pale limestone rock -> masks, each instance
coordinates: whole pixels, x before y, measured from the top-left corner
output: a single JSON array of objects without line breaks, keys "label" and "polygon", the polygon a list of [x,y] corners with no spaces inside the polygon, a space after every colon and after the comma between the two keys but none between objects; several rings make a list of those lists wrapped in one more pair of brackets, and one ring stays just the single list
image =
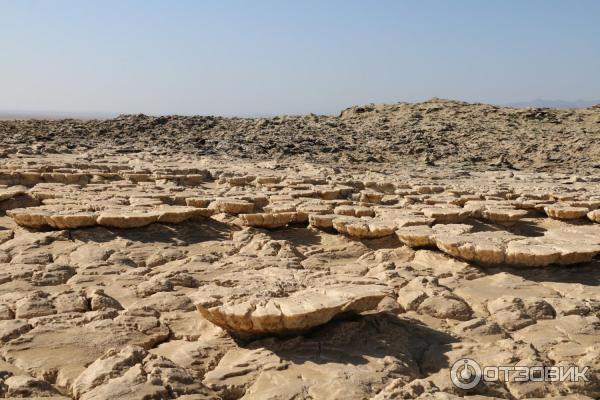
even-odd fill
[{"label": "pale limestone rock", "polygon": [[491,316],[500,326],[509,331],[514,331],[535,323],[538,319],[551,319],[555,317],[555,312],[551,305],[543,299],[532,297],[521,298],[513,296],[507,295],[498,298],[486,304]]},{"label": "pale limestone rock", "polygon": [[[408,170],[380,164],[366,172],[359,161],[347,165],[343,155],[334,166],[292,163],[285,160],[257,162],[186,155],[89,151],[85,154],[58,154],[51,140],[46,154],[9,154],[0,160],[0,193],[23,183],[22,191],[0,203],[0,396],[15,395],[92,398],[273,399],[399,398],[454,399],[462,396],[448,379],[452,362],[465,356],[487,365],[583,365],[592,367],[590,382],[541,383],[535,382],[482,385],[470,394],[484,398],[600,398],[600,336],[598,280],[598,225],[584,219],[568,221],[544,216],[544,209],[585,208],[594,222],[600,202],[600,176],[593,171],[579,176],[550,172],[457,170],[416,165]],[[269,231],[239,227],[242,218],[209,206],[214,199],[251,204],[250,220],[263,213],[304,213],[301,223]],[[156,213],[156,223],[124,230],[105,229],[91,216],[109,212],[125,215]],[[215,296],[208,309],[240,331],[257,328],[262,340],[239,340],[230,334],[252,339],[254,334],[227,332],[205,319],[191,301],[195,294]],[[386,293],[379,302],[368,296],[369,308],[330,291],[336,288],[346,294],[370,288]],[[427,209],[452,215],[463,209],[472,214],[471,225],[445,224]],[[120,364],[117,355],[138,345],[142,356]],[[384,115],[377,106],[347,123]],[[114,363],[102,371],[101,366],[107,349],[113,349]],[[430,248],[422,251],[399,245],[394,234],[408,246]],[[17,218],[34,221],[31,227],[18,223]],[[82,388],[74,396],[77,377]],[[286,116],[274,121],[287,125]],[[512,268],[543,265],[549,268]],[[261,219],[256,227],[268,227]]]},{"label": "pale limestone rock", "polygon": [[102,289],[95,289],[91,291],[89,297],[90,307],[92,311],[122,310],[123,308],[121,304],[115,299],[105,294]]},{"label": "pale limestone rock", "polygon": [[23,186],[15,186],[17,187],[0,188],[0,202],[17,196],[26,194],[27,193],[27,189]]},{"label": "pale limestone rock", "polygon": [[150,268],[156,267],[173,261],[185,259],[187,254],[181,250],[177,249],[164,249],[148,256],[145,261],[145,265]]},{"label": "pale limestone rock", "polygon": [[0,320],[10,320],[14,319],[14,313],[12,309],[10,308],[8,304],[0,304]]},{"label": "pale limestone rock", "polygon": [[23,320],[13,319],[8,320],[0,320],[0,343],[6,343],[11,340],[16,338],[32,329],[32,327],[27,321]]},{"label": "pale limestone rock", "polygon": [[49,213],[47,210],[39,209],[16,209],[7,211],[7,215],[11,217],[18,224],[22,226],[38,229],[47,225],[47,218],[49,217]]},{"label": "pale limestone rock", "polygon": [[31,279],[31,284],[38,286],[52,286],[66,283],[70,278],[76,274],[76,271],[72,266],[55,263],[45,265],[47,266],[42,270],[33,272]]},{"label": "pale limestone rock", "polygon": [[239,214],[239,218],[244,226],[247,226],[272,229],[285,226],[291,223],[298,223],[296,222],[306,221],[307,215],[300,212],[283,212],[281,213],[268,213],[246,214]]},{"label": "pale limestone rock", "polygon": [[286,297],[275,297],[232,302],[237,296],[234,291],[227,288],[215,286],[205,287],[194,296],[194,302],[200,313],[207,319],[215,324],[240,336],[258,336],[268,334],[298,333],[323,324],[340,314],[349,313],[359,313],[377,308],[378,303],[389,294],[389,290],[380,285],[341,285],[326,286],[318,288],[309,288],[294,292]]},{"label": "pale limestone rock", "polygon": [[6,213],[13,218],[17,224],[32,228],[41,228],[45,226],[60,229],[72,229],[91,226],[95,225],[98,213],[91,210],[87,207],[64,208],[64,206],[43,206],[37,207],[10,210]]},{"label": "pale limestone rock", "polygon": [[430,208],[424,208],[420,210],[426,217],[434,219],[435,223],[453,223],[462,222],[471,216],[471,212],[462,208],[451,208],[434,207]]},{"label": "pale limestone rock", "polygon": [[117,228],[125,228],[129,229],[134,228],[139,228],[157,222],[161,213],[148,209],[147,211],[132,209],[119,209],[112,211],[101,211],[97,219],[97,223],[103,226]]},{"label": "pale limestone rock", "polygon": [[588,207],[576,207],[570,206],[566,204],[556,203],[556,204],[545,206],[544,210],[548,216],[554,218],[564,220],[571,220],[584,218],[589,211]]},{"label": "pale limestone rock", "polygon": [[[384,400],[407,399],[424,399],[435,400],[434,395],[440,393],[439,389],[430,381],[423,379],[416,379],[408,383],[403,379],[395,379],[390,383],[373,398],[373,400]],[[446,397],[447,400],[449,400],[453,397]],[[440,400],[444,399],[444,397],[437,398]],[[427,396],[429,393],[430,397]]]},{"label": "pale limestone rock", "polygon": [[209,208],[214,210],[218,212],[230,214],[249,214],[254,211],[255,205],[251,202],[243,200],[220,198],[210,203]]},{"label": "pale limestone rock", "polygon": [[169,394],[167,389],[161,385],[154,384],[147,379],[146,373],[139,363],[130,368],[121,376],[116,377],[110,380],[105,384],[97,387],[82,395],[79,400],[99,400],[111,398],[128,399],[132,400],[136,399],[155,398],[168,398]]},{"label": "pale limestone rock", "polygon": [[36,291],[17,301],[15,305],[15,318],[20,319],[26,319],[54,314],[57,313],[48,294],[40,291]]},{"label": "pale limestone rock", "polygon": [[394,221],[398,228],[407,226],[426,225],[432,225],[435,221],[433,218],[427,217],[419,211],[399,208],[393,208],[381,206],[377,206],[375,209],[377,218],[387,221]]},{"label": "pale limestone rock", "polygon": [[147,354],[147,351],[138,346],[128,346],[119,351],[112,349],[109,350],[85,369],[75,380],[72,385],[72,392],[75,397],[79,398],[86,393],[98,386],[105,384],[112,378],[119,376],[125,371],[131,367],[141,362]]},{"label": "pale limestone rock", "polygon": [[552,264],[575,264],[590,261],[596,254],[600,253],[600,236],[596,236],[599,232],[590,232],[589,227],[581,226],[548,231],[544,236],[528,238],[512,234],[505,231],[498,231],[467,233],[458,235],[450,234],[435,235],[435,241],[438,248],[448,254],[463,259],[487,265],[546,266]]},{"label": "pale limestone rock", "polygon": [[352,321],[334,321],[322,329],[316,330],[308,337],[296,337],[288,339],[267,338],[227,352],[216,367],[207,373],[203,382],[218,392],[224,398],[235,398],[243,395],[246,399],[282,398],[343,399],[357,399],[370,398],[393,379],[407,383],[418,377],[419,366],[411,356],[413,350],[418,352],[426,345],[423,337],[414,337],[414,332],[400,320],[384,315],[371,315]]},{"label": "pale limestone rock", "polygon": [[528,211],[525,209],[521,209],[517,206],[515,206],[515,202],[499,200],[489,200],[485,201],[479,200],[470,200],[465,203],[464,208],[471,211],[473,217],[486,220],[497,223],[510,222],[518,221],[528,215]]},{"label": "pale limestone rock", "polygon": [[590,220],[595,222],[600,223],[600,210],[595,210],[588,213],[587,216]]},{"label": "pale limestone rock", "polygon": [[298,211],[310,215],[315,214],[320,215],[324,215],[333,213],[334,205],[330,203],[323,204],[321,203],[305,203],[297,206],[296,209]]},{"label": "pale limestone rock", "polygon": [[297,208],[297,204],[295,203],[290,203],[284,202],[286,203],[276,203],[270,204],[262,208],[265,212],[277,214],[278,213],[289,213],[296,212]]},{"label": "pale limestone rock", "polygon": [[[0,230],[0,244],[1,244],[10,240],[14,237],[14,231],[11,229],[8,229],[4,230]],[[1,261],[1,256],[0,259]]]},{"label": "pale limestone rock", "polygon": [[319,214],[309,214],[309,222],[310,226],[320,229],[333,229],[333,221],[337,218],[339,218],[339,216],[335,214],[317,215]]},{"label": "pale limestone rock", "polygon": [[[78,314],[60,314],[38,318],[34,328],[23,326],[23,331],[18,338],[4,345],[0,351],[2,357],[36,377],[57,379],[55,385],[60,388],[68,389],[72,383],[86,368],[90,364],[103,354],[107,349],[124,346],[128,344],[149,348],[165,340],[169,334],[169,330],[154,317],[129,315],[125,312],[119,315],[115,310]],[[45,354],[42,359],[39,354]]]},{"label": "pale limestone rock", "polygon": [[208,206],[212,200],[212,199],[208,198],[198,197],[189,197],[185,199],[186,205],[189,206],[200,208],[204,208],[208,207]]},{"label": "pale limestone rock", "polygon": [[89,306],[86,297],[80,294],[71,292],[59,294],[53,301],[53,304],[58,314],[62,313],[66,313],[75,312],[83,313],[89,310]]},{"label": "pale limestone rock", "polygon": [[416,311],[421,314],[429,315],[438,318],[446,318],[465,321],[470,319],[472,315],[472,311],[466,302],[462,299],[454,294],[447,288],[439,284],[438,279],[432,276],[422,276],[413,279],[398,291],[398,297],[397,301],[404,311]]},{"label": "pale limestone rock", "polygon": [[359,201],[367,203],[380,203],[384,197],[385,193],[375,192],[377,191],[366,190],[364,190],[360,192],[360,196]]},{"label": "pale limestone rock", "polygon": [[244,186],[249,184],[256,179],[256,176],[250,175],[246,175],[244,176],[238,176],[225,178],[226,183],[227,183],[231,186]]},{"label": "pale limestone rock", "polygon": [[13,398],[36,398],[61,397],[59,392],[46,381],[37,379],[26,375],[14,375],[5,379],[3,383],[6,387],[5,392],[6,397]]},{"label": "pale limestone rock", "polygon": [[436,243],[435,236],[442,234],[461,234],[469,232],[474,228],[470,225],[460,224],[437,224],[432,227],[425,225],[418,225],[399,228],[396,232],[396,234],[401,241],[408,246],[413,248],[426,247],[435,247]]},{"label": "pale limestone rock", "polygon": [[374,212],[371,208],[363,206],[342,205],[334,208],[334,213],[338,215],[357,217],[364,217],[362,216],[370,217],[374,216]]},{"label": "pale limestone rock", "polygon": [[[160,223],[175,224],[183,222],[192,219],[202,218],[207,216],[207,213],[203,211],[205,209],[188,206],[163,206],[156,209],[155,211],[159,213],[157,221]],[[213,214],[210,211],[209,214]]]},{"label": "pale limestone rock", "polygon": [[127,398],[169,398],[173,396],[179,398],[193,398],[207,400],[216,400],[215,393],[201,384],[191,370],[180,367],[168,359],[158,355],[150,354],[144,349],[138,346],[128,346],[118,351],[112,348],[83,371],[73,384],[72,391],[75,398],[86,399]]},{"label": "pale limestone rock", "polygon": [[396,229],[396,224],[392,221],[385,221],[378,219],[347,217],[341,217],[333,219],[332,224],[334,229],[339,232],[347,235],[353,237],[364,239],[378,238],[392,235]]},{"label": "pale limestone rock", "polygon": [[481,211],[482,218],[490,221],[499,223],[506,222],[511,222],[520,220],[528,215],[528,211],[524,210],[503,208],[497,208],[491,207]]}]

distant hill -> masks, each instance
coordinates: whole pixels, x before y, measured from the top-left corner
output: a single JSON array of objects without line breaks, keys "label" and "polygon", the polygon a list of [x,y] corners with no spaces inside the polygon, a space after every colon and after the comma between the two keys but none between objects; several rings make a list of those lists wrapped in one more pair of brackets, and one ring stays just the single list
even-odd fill
[{"label": "distant hill", "polygon": [[529,101],[508,103],[509,104],[504,104],[505,106],[521,108],[533,107],[542,108],[585,108],[600,104],[600,100],[593,100],[589,101],[581,100],[570,101],[560,100],[537,99]]},{"label": "distant hill", "polygon": [[371,104],[350,107],[333,116],[315,114],[264,118],[232,118],[212,116],[172,116],[122,115],[113,119],[82,120],[0,121],[0,153],[51,154],[110,150],[121,154],[151,152],[158,154],[187,154],[222,157],[236,157],[268,161],[297,157],[299,162],[306,161],[339,165],[361,163],[388,164],[391,169],[431,165],[473,169],[507,168],[534,171],[563,171],[571,175],[578,171],[593,171],[596,176],[600,170],[600,107],[572,109],[533,109],[506,107],[435,98],[421,103]]}]

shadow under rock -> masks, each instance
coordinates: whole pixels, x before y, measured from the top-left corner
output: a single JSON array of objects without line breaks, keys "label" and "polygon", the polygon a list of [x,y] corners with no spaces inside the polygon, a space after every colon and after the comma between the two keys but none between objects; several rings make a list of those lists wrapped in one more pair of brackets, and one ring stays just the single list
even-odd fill
[{"label": "shadow under rock", "polygon": [[[272,230],[265,230],[266,233],[276,240],[286,240],[297,246],[313,246],[322,244],[322,234],[337,235],[342,235],[334,230],[326,231],[328,230],[319,231],[300,225],[290,225],[285,227]],[[360,239],[347,236],[343,236],[346,240],[363,244],[372,250],[383,249],[391,249],[403,246],[396,235],[390,235],[385,237],[369,239]]]},{"label": "shadow under rock", "polygon": [[229,240],[235,228],[230,225],[211,219],[207,219],[202,221],[188,221],[178,224],[165,224],[155,223],[141,228],[125,229],[98,227],[79,229],[71,231],[71,238],[85,242],[108,242],[117,238],[122,238],[136,242],[147,243],[157,243],[194,244],[207,241],[224,240]]},{"label": "shadow under rock", "polygon": [[313,246],[321,244],[321,237],[320,233],[301,225],[288,225],[288,226],[272,230],[265,230],[263,231],[274,240],[286,240],[296,246]]},{"label": "shadow under rock", "polygon": [[527,237],[539,237],[544,236],[547,230],[537,225],[532,221],[524,220],[520,220],[508,225],[504,226],[507,231],[516,235]]},{"label": "shadow under rock", "polygon": [[[303,335],[286,338],[271,337],[244,343],[237,343],[242,347],[251,349],[266,348],[282,359],[298,364],[309,362],[317,364],[333,363],[363,365],[370,362],[369,358],[394,357],[404,363],[413,364],[420,371],[419,364],[424,354],[431,346],[445,345],[459,340],[445,333],[433,329],[415,320],[403,318],[387,313],[376,313],[378,314],[358,315],[334,320],[324,325],[315,328]],[[439,370],[448,367],[448,360],[444,355],[439,356],[446,361],[439,364]]]},{"label": "shadow under rock", "polygon": [[592,262],[570,265],[555,265],[544,267],[523,267],[519,268],[513,267],[504,267],[506,268],[495,267],[491,268],[477,267],[483,274],[492,275],[502,272],[506,272],[535,282],[551,282],[575,284],[579,284],[587,286],[600,286],[600,258],[597,256]]},{"label": "shadow under rock", "polygon": [[479,220],[473,218],[466,221],[465,223],[473,226],[473,232],[483,232],[506,231],[520,236],[529,237],[539,237],[544,235],[547,230],[537,225],[533,221],[523,220],[525,219],[507,223],[492,223]]}]

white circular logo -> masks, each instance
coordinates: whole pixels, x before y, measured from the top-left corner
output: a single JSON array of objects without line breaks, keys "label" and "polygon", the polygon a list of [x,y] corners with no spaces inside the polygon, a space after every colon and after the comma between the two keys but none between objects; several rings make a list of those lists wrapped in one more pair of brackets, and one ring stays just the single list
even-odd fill
[{"label": "white circular logo", "polygon": [[464,358],[456,361],[452,366],[450,373],[452,383],[457,387],[466,390],[471,389],[478,385],[482,378],[482,370],[480,366],[475,360]]}]

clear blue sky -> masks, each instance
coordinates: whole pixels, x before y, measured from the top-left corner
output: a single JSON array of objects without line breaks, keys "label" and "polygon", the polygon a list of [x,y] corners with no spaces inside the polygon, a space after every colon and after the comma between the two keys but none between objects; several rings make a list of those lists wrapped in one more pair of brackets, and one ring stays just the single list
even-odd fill
[{"label": "clear blue sky", "polygon": [[211,1],[101,0],[0,0],[0,110],[42,110],[80,112],[125,112],[239,115],[333,113],[354,104],[425,100],[434,96],[472,101],[504,103],[541,98],[570,100],[581,99],[600,99],[600,1],[506,0],[407,1],[301,0],[215,0]]}]

